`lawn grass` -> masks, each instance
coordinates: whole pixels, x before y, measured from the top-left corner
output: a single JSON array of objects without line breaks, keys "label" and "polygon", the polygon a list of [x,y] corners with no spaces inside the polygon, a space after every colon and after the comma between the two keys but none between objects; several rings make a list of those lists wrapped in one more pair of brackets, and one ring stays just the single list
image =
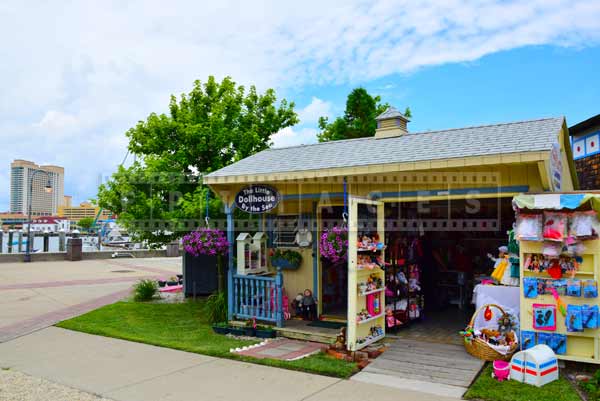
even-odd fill
[{"label": "lawn grass", "polygon": [[244,341],[213,333],[211,326],[202,316],[202,302],[190,302],[174,304],[164,304],[125,302],[118,302],[98,309],[83,315],[59,323],[55,326],[67,329],[98,335],[116,338],[170,348],[201,354],[250,362],[265,365],[343,378],[347,378],[357,370],[357,364],[339,360],[322,353],[294,361],[283,361],[271,359],[258,359],[230,353],[229,349],[256,343],[258,341]]},{"label": "lawn grass", "polygon": [[464,396],[465,399],[476,399],[488,401],[579,401],[581,400],[577,392],[567,380],[563,378],[545,385],[539,388],[534,386],[511,380],[499,382],[491,377],[492,369],[491,364],[487,364],[477,379]]}]

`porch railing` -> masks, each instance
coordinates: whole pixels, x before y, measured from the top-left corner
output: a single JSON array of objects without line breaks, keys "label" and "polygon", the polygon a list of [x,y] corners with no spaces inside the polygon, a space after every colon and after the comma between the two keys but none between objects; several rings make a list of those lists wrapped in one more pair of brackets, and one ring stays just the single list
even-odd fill
[{"label": "porch railing", "polygon": [[282,274],[279,270],[275,277],[271,277],[231,274],[229,276],[229,318],[251,319],[254,318],[265,321],[275,323],[277,327],[283,327],[282,291],[283,285]]}]

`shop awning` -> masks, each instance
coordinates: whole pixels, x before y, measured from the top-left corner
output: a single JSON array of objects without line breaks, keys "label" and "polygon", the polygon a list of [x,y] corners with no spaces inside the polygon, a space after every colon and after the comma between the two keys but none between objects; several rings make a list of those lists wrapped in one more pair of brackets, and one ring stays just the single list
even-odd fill
[{"label": "shop awning", "polygon": [[589,202],[592,208],[598,212],[600,212],[600,193],[596,194],[597,193],[551,193],[547,194],[525,194],[519,195],[513,198],[513,205],[522,209],[529,209],[533,210],[538,209],[552,209],[556,210],[565,209],[575,209]]}]

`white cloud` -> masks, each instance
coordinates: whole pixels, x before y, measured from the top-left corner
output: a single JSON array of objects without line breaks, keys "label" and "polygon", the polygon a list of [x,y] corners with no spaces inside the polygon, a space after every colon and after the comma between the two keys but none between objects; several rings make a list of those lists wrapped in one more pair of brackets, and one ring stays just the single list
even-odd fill
[{"label": "white cloud", "polygon": [[319,117],[331,117],[332,111],[332,104],[329,102],[320,99],[316,97],[312,97],[311,103],[302,109],[298,111],[298,114],[301,124],[317,124]]},{"label": "white cloud", "polygon": [[[98,174],[110,172],[121,162],[126,150],[124,132],[151,112],[167,110],[168,95],[189,91],[192,81],[213,74],[220,78],[229,74],[241,84],[255,84],[261,89],[272,87],[290,93],[307,85],[356,84],[393,74],[444,63],[473,61],[487,54],[528,45],[588,46],[598,43],[600,36],[600,1],[538,0],[525,2],[493,0],[463,1],[383,1],[375,3],[363,0],[286,2],[270,0],[259,2],[224,1],[211,3],[176,1],[165,7],[164,2],[149,0],[28,4],[14,0],[0,3],[0,47],[2,51],[0,70],[0,139],[4,157],[0,162],[0,169],[7,169],[12,158],[23,158],[65,165],[68,188],[82,192],[74,195],[83,199],[94,195]],[[300,114],[306,124],[314,124],[316,117],[332,112],[329,103],[316,98]],[[274,140],[278,144],[315,139],[311,128],[294,128],[279,134]],[[7,199],[8,190],[0,190],[0,205]]]},{"label": "white cloud", "polygon": [[316,143],[317,139],[316,137],[318,130],[311,128],[299,128],[299,129],[288,127],[283,129],[277,133],[272,137],[273,143],[273,147],[278,147],[276,148],[307,144]]}]

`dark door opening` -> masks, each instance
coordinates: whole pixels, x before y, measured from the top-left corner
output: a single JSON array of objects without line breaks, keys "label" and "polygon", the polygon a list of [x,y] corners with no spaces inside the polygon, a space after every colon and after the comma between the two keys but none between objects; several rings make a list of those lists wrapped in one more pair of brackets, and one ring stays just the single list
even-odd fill
[{"label": "dark door opening", "polygon": [[[329,317],[346,320],[347,316],[348,288],[347,262],[344,262],[335,264],[321,257],[320,262],[321,269],[320,273],[321,293],[321,306],[322,316],[326,318]],[[343,222],[342,214],[343,206],[321,207],[321,217],[319,231],[319,238],[325,229],[330,229],[337,226],[341,226]]]}]

